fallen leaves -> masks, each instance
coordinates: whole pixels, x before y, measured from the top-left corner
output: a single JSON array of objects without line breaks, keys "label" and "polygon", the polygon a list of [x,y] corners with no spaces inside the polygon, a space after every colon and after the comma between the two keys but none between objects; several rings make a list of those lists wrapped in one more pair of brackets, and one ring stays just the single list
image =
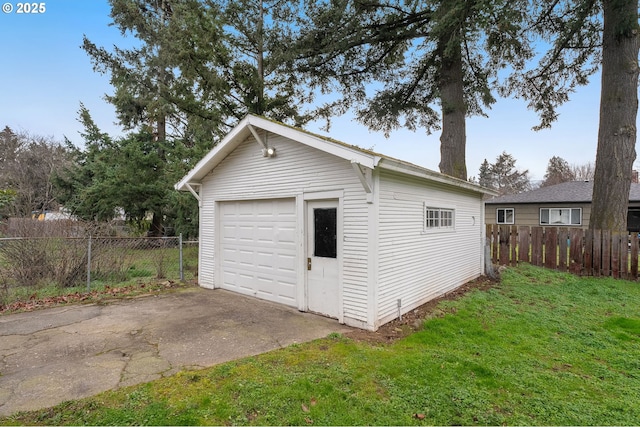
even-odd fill
[{"label": "fallen leaves", "polygon": [[111,298],[124,297],[164,291],[169,288],[180,286],[180,283],[172,281],[164,281],[160,283],[154,284],[143,283],[119,287],[112,287],[106,286],[102,291],[78,292],[58,296],[42,297],[38,297],[37,292],[31,294],[27,301],[17,301],[0,307],[0,314],[25,311],[32,311],[36,309],[52,307],[58,305],[74,303],[93,302]]},{"label": "fallen leaves", "polygon": [[[310,412],[310,408],[309,407],[310,405],[312,407],[317,405],[317,401],[315,397],[313,397],[309,400],[309,406],[308,406],[304,403],[301,404],[301,408],[304,413],[308,413]],[[312,424],[315,422],[309,417],[305,417],[304,419],[307,424]]]}]

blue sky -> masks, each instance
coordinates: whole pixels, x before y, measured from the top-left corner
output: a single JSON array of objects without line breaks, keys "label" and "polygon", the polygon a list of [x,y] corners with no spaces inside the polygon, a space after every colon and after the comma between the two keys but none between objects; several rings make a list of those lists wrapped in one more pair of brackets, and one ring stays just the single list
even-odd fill
[{"label": "blue sky", "polygon": [[[0,1],[14,6],[11,13],[0,13],[0,127],[9,126],[13,129],[62,140],[65,136],[78,145],[83,145],[79,132],[83,129],[77,120],[80,102],[84,103],[101,129],[113,135],[121,134],[122,130],[117,126],[113,107],[102,98],[112,91],[108,76],[94,72],[89,58],[81,48],[83,34],[100,46],[129,45],[131,40],[124,40],[117,29],[110,26],[108,0],[51,0],[43,2],[46,10],[40,14],[17,14],[18,1]],[[489,118],[475,117],[467,121],[467,166],[469,175],[477,175],[479,166],[485,158],[492,162],[503,150],[516,157],[518,169],[529,169],[532,180],[540,180],[544,175],[549,158],[555,155],[561,156],[571,164],[595,162],[597,139],[600,84],[599,76],[594,76],[590,85],[580,88],[568,103],[559,110],[560,116],[552,129],[535,132],[530,129],[538,123],[536,115],[527,110],[524,101],[500,99],[489,113]],[[439,134],[426,135],[425,131],[396,131],[387,139],[381,134],[371,132],[347,116],[334,119],[330,134],[335,139],[367,148],[438,171],[439,155]],[[308,126],[308,130],[324,134],[319,123]]]}]

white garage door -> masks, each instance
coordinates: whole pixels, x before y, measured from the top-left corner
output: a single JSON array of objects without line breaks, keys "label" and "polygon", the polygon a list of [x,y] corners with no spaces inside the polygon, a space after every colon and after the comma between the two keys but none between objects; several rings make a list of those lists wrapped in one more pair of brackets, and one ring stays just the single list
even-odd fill
[{"label": "white garage door", "polygon": [[296,253],[295,236],[296,216],[294,199],[279,199],[230,202],[219,203],[220,233],[220,266],[222,273],[222,288],[263,299],[297,307],[296,296]]}]

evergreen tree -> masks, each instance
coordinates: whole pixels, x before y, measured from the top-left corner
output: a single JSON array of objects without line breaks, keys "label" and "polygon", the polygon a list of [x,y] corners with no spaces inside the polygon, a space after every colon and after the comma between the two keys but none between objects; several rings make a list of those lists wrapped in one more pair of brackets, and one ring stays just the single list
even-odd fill
[{"label": "evergreen tree", "polygon": [[[154,170],[167,193],[163,200],[173,199],[171,203],[147,203],[154,208],[151,232],[155,235],[163,233],[163,221],[177,221],[186,227],[185,215],[195,221],[193,211],[197,206],[194,201],[186,201],[183,195],[171,195],[174,183],[247,113],[259,114],[300,126],[312,117],[300,111],[308,94],[300,90],[295,79],[286,77],[279,55],[289,47],[280,40],[289,30],[287,24],[297,12],[288,2],[244,0],[239,1],[159,0],[110,0],[113,23],[122,33],[136,38],[137,45],[129,50],[115,47],[111,50],[97,46],[85,37],[83,47],[93,61],[95,70],[109,75],[115,92],[106,97],[115,107],[120,122],[127,130],[137,130],[128,137],[114,142],[122,150],[139,154],[143,163],[150,159],[145,135],[152,135],[158,162]],[[98,145],[84,153],[98,159],[103,158],[90,150],[109,150]],[[114,182],[100,175],[101,186]],[[106,204],[103,211],[97,212],[98,216],[109,215]],[[140,216],[128,211],[132,219]],[[138,173],[150,179],[145,173]]]},{"label": "evergreen tree", "polygon": [[295,85],[296,81],[283,73],[281,56],[288,47],[280,40],[292,32],[286,24],[295,16],[295,7],[287,2],[246,0],[216,2],[192,0],[110,0],[114,24],[125,34],[130,34],[139,40],[139,46],[131,49],[114,48],[112,52],[97,46],[85,37],[83,47],[92,59],[96,71],[110,74],[115,93],[106,99],[115,105],[120,122],[128,128],[155,123],[158,115],[165,115],[170,136],[190,141],[204,138],[212,142],[224,135],[247,113],[262,115],[297,125],[306,123],[312,117],[300,112],[307,95]]},{"label": "evergreen tree", "polygon": [[56,176],[55,184],[59,193],[59,200],[73,215],[85,220],[94,221],[109,221],[116,217],[118,205],[113,199],[113,195],[118,189],[112,189],[103,184],[104,179],[112,173],[112,161],[117,150],[117,146],[108,134],[102,132],[93,120],[88,110],[81,104],[79,115],[79,120],[85,129],[81,135],[84,140],[84,150],[80,150],[70,140],[66,141],[68,149],[72,152],[73,162],[59,172]]},{"label": "evergreen tree", "polygon": [[291,48],[287,41],[292,39],[296,29],[294,25],[299,13],[297,3],[278,0],[226,0],[220,2],[224,21],[228,29],[222,43],[230,54],[222,66],[225,71],[224,76],[229,86],[228,92],[225,96],[235,112],[236,119],[240,119],[248,113],[264,116],[301,127],[314,117],[309,113],[302,111],[302,106],[313,98],[303,85],[289,69],[284,62]]},{"label": "evergreen tree", "polygon": [[[336,103],[326,106],[325,113],[329,115],[355,108],[357,119],[372,129],[387,133],[402,126],[412,130],[422,127],[429,133],[442,128],[440,172],[467,180],[465,151],[466,141],[465,120],[468,115],[484,115],[484,109],[495,102],[492,89],[498,78],[498,71],[508,66],[519,70],[533,53],[527,38],[521,37],[527,20],[527,1],[488,1],[446,0],[438,2],[406,1],[335,0],[331,2],[306,2],[306,19],[310,21],[297,43],[299,48],[296,69],[310,78],[313,85],[325,93],[333,92],[335,83],[344,95]],[[376,93],[367,90],[370,83],[376,83]]]},{"label": "evergreen tree", "polygon": [[528,170],[520,171],[515,167],[516,159],[511,155],[503,151],[496,159],[495,163],[491,164],[485,159],[480,168],[479,180],[479,184],[488,188],[496,190],[500,195],[521,193],[532,189],[528,175]]},{"label": "evergreen tree", "polygon": [[479,185],[487,188],[494,189],[495,187],[495,178],[492,173],[491,166],[485,158],[480,167],[479,172],[479,176],[478,183]]},{"label": "evergreen tree", "polygon": [[540,186],[542,187],[554,185],[565,182],[573,181],[576,179],[575,175],[567,161],[562,158],[554,155],[549,161],[544,178]]},{"label": "evergreen tree", "polygon": [[147,221],[149,212],[163,212],[163,234],[168,228],[188,236],[196,236],[198,227],[197,203],[191,195],[171,191],[172,185],[192,167],[192,162],[185,162],[185,153],[190,150],[181,143],[159,142],[152,133],[144,130],[130,133],[126,136],[115,140],[98,128],[87,109],[81,106],[80,119],[85,129],[83,134],[85,150],[80,150],[68,143],[74,150],[75,162],[57,175],[56,185],[60,192],[60,199],[74,215],[87,220],[110,221],[122,212],[133,229],[141,232],[151,228]]}]

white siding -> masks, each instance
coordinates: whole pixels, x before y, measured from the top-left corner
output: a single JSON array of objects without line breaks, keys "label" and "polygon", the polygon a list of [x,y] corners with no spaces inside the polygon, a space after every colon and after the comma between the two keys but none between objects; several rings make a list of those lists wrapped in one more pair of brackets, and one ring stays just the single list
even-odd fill
[{"label": "white siding", "polygon": [[[214,273],[214,266],[213,259],[215,236],[214,231],[215,217],[213,201],[201,199],[199,211],[199,248],[198,281],[199,285],[206,288],[213,289],[215,284]],[[204,192],[201,190],[200,195]]]},{"label": "white siding", "polygon": [[[385,323],[397,316],[397,300],[401,299],[402,311],[406,312],[475,278],[482,274],[482,203],[480,195],[429,181],[388,172],[383,172],[380,179],[378,241],[378,325]],[[455,209],[455,230],[424,230],[424,205],[432,207]]]},{"label": "white siding", "polygon": [[361,184],[349,162],[321,151],[273,134],[269,134],[268,144],[277,150],[277,157],[267,158],[262,156],[261,148],[252,137],[243,142],[202,181],[201,236],[201,286],[214,287],[215,225],[215,201],[281,198],[291,197],[318,191],[344,190],[343,207],[344,211],[343,248],[343,317],[367,323],[368,279],[367,263],[368,233],[368,211],[371,205],[366,204],[366,195]]}]

